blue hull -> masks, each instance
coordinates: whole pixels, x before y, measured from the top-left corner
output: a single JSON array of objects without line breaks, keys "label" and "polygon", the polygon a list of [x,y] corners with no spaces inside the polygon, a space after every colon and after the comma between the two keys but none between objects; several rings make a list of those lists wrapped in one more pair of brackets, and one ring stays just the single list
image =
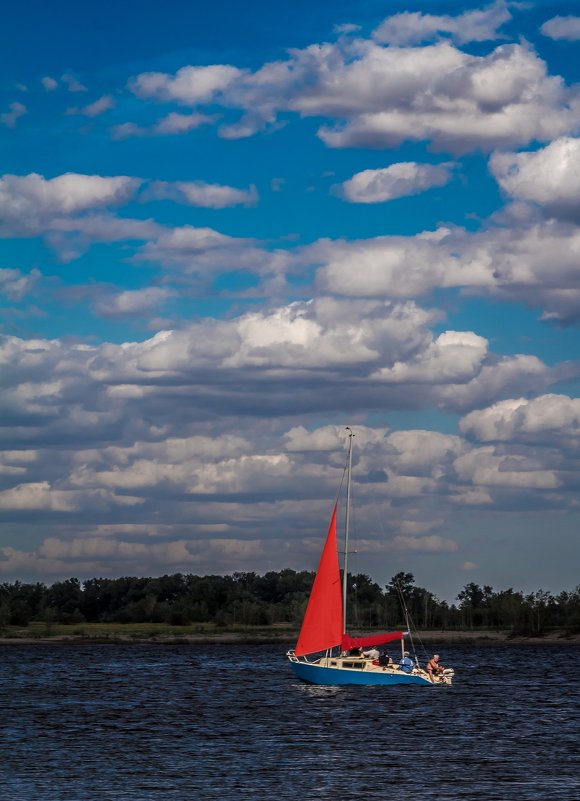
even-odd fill
[{"label": "blue hull", "polygon": [[322,667],[315,664],[295,661],[290,662],[294,674],[298,679],[312,684],[333,686],[340,685],[409,685],[407,684],[433,686],[429,681],[419,676],[406,674],[402,672],[398,673],[376,672],[348,669]]}]

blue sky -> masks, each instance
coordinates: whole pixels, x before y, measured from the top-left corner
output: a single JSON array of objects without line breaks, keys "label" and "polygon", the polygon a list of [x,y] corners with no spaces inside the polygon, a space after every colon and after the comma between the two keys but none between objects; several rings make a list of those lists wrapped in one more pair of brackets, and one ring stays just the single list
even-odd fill
[{"label": "blue sky", "polygon": [[61,577],[314,568],[345,453],[345,424],[356,430],[357,568],[383,583],[402,568],[449,601],[469,581],[526,590],[572,588],[577,584],[579,504],[580,138],[580,14],[573,3],[306,2],[283,7],[267,2],[197,4],[148,2],[111,9],[95,3],[21,4],[5,13],[0,108],[0,436],[0,578],[51,581]]}]

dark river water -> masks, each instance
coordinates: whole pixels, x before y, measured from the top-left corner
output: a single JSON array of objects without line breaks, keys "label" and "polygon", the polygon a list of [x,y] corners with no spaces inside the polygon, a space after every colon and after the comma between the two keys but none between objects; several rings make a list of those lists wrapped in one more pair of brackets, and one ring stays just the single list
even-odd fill
[{"label": "dark river water", "polygon": [[441,646],[442,662],[457,669],[454,687],[374,687],[320,688],[297,683],[286,663],[283,646],[25,645],[0,647],[0,801],[188,801],[196,799],[235,801],[372,798],[417,801],[439,799],[579,801],[580,797],[580,693],[578,677],[579,648],[561,646],[493,647]]}]

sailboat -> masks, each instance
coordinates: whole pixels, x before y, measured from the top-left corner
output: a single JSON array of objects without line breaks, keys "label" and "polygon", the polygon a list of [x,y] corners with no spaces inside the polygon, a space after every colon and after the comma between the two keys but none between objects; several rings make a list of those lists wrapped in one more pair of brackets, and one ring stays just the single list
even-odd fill
[{"label": "sailboat", "polygon": [[347,427],[349,435],[344,557],[342,591],[341,586],[337,536],[337,502],[334,506],[327,535],[295,649],[287,652],[292,671],[298,679],[315,685],[451,685],[454,672],[450,667],[433,676],[421,668],[416,657],[414,662],[407,656],[406,671],[393,663],[364,650],[396,641],[400,641],[402,658],[405,654],[405,637],[410,631],[398,631],[353,638],[346,633],[348,557],[353,431]]}]

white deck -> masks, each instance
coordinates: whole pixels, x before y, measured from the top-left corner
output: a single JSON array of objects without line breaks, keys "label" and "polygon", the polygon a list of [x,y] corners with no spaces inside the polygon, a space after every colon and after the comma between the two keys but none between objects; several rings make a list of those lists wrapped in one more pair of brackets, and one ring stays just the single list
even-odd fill
[{"label": "white deck", "polygon": [[304,661],[310,664],[325,668],[341,670],[351,670],[367,674],[383,674],[395,676],[407,675],[416,676],[430,683],[451,685],[454,673],[453,669],[445,669],[443,673],[431,678],[427,671],[416,667],[409,673],[400,670],[395,662],[391,661],[388,666],[382,666],[375,661],[365,657],[350,656],[322,657],[311,662],[295,657],[291,651],[288,655],[292,661]]}]

